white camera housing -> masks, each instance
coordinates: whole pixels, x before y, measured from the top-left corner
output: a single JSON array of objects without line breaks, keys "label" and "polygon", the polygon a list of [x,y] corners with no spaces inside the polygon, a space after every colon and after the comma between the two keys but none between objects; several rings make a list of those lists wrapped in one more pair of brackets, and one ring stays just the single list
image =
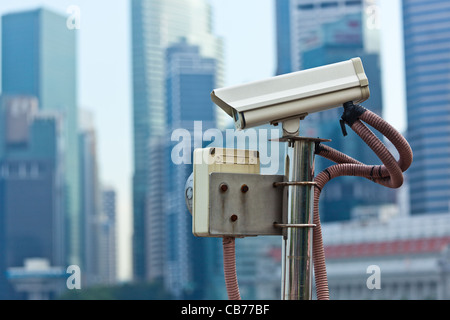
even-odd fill
[{"label": "white camera housing", "polygon": [[370,95],[368,78],[365,73],[361,59],[357,57],[350,60],[278,76],[250,83],[213,90],[211,94],[212,101],[220,107],[234,119],[236,129],[240,130],[269,123],[276,123],[295,118],[301,118],[309,114],[337,107],[346,102],[352,101],[356,103],[360,103],[368,99]]}]

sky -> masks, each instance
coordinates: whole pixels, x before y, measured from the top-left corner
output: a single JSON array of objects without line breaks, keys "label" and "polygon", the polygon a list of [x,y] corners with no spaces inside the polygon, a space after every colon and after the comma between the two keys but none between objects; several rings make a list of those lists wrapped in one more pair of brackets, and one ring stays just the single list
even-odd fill
[{"label": "sky", "polygon": [[[101,182],[116,189],[118,202],[119,274],[121,280],[128,280],[131,275],[131,260],[132,210],[131,205],[132,153],[131,42],[130,9],[128,0],[17,0],[0,2],[0,15],[10,12],[36,8],[42,6],[67,15],[67,10],[72,4],[80,8],[80,29],[73,31],[77,33],[78,67],[78,90],[79,106],[92,112],[97,131],[98,143],[98,158]],[[224,38],[225,50],[225,86],[243,83],[274,76],[276,68],[276,50],[274,0],[209,0],[212,5],[213,15],[213,32]],[[403,60],[400,6],[401,0],[379,0],[381,11],[381,55],[383,67],[385,71],[382,75],[384,95],[384,118],[400,131],[406,130],[403,73]]]}]

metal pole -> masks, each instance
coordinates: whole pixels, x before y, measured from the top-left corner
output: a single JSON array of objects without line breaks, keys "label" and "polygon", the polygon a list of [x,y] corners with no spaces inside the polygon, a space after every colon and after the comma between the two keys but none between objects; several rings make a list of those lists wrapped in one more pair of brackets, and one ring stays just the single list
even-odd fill
[{"label": "metal pole", "polygon": [[[313,189],[312,184],[291,184],[289,188],[288,200],[287,225],[283,243],[283,253],[282,300],[310,300],[312,297],[312,228],[311,228],[313,216]],[[288,140],[287,156],[286,163],[286,174],[290,182],[311,182],[314,178],[314,155],[315,139],[296,137]]]}]

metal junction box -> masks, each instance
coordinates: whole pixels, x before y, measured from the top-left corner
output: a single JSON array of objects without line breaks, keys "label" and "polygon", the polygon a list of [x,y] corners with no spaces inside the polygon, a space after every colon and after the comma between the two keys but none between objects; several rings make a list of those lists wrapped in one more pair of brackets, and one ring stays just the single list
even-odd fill
[{"label": "metal junction box", "polygon": [[276,187],[274,183],[287,181],[284,175],[259,175],[260,168],[258,152],[249,150],[241,150],[217,148],[207,148],[194,150],[193,207],[193,235],[201,237],[219,237],[228,236],[239,237],[263,235],[282,235],[282,229],[274,225],[283,221],[283,204],[287,202],[287,188]]},{"label": "metal junction box", "polygon": [[193,218],[193,222],[192,231],[195,236],[204,237],[211,237],[210,230],[210,220],[209,211],[210,201],[209,197],[210,185],[210,173],[215,172],[242,173],[255,174],[259,174],[260,168],[259,155],[257,151],[220,148],[204,148],[194,150],[193,183],[193,206],[192,210]]},{"label": "metal junction box", "polygon": [[209,215],[210,219],[209,232],[210,236],[231,236],[236,237],[253,236],[282,235],[282,229],[274,225],[281,224],[283,220],[283,200],[287,195],[285,188],[275,187],[273,182],[281,182],[285,181],[285,176],[277,175],[241,174],[225,173],[210,173],[209,210]]}]

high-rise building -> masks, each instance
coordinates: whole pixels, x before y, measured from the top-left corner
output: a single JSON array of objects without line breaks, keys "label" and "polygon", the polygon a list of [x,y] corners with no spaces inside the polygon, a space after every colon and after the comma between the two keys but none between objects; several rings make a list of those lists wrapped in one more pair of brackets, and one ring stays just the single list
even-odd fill
[{"label": "high-rise building", "polygon": [[99,265],[101,272],[100,278],[103,284],[113,284],[117,283],[117,248],[116,223],[117,219],[116,204],[116,192],[114,188],[110,187],[102,187],[101,200],[102,209],[100,218],[99,229],[100,244],[99,247]]},{"label": "high-rise building", "polygon": [[216,85],[220,86],[223,72],[222,67],[222,45],[220,40],[211,33],[211,9],[209,3],[204,0],[132,0],[131,4],[132,24],[133,94],[134,169],[133,178],[133,214],[134,218],[133,249],[133,268],[135,279],[154,279],[147,264],[152,260],[149,254],[152,228],[151,221],[145,214],[150,211],[154,214],[162,214],[165,198],[160,195],[160,189],[157,183],[164,180],[164,170],[158,167],[162,160],[158,155],[158,143],[167,133],[167,120],[165,94],[165,48],[185,37],[188,43],[198,45],[202,56],[217,59],[217,78]]},{"label": "high-rise building", "polygon": [[449,146],[450,136],[450,57],[449,53],[450,43],[450,36],[448,18],[450,11],[450,3],[444,0],[436,1],[417,1],[403,0],[403,8],[405,67],[407,102],[408,140],[414,153],[414,160],[408,172],[410,184],[410,206],[411,214],[434,213],[449,212],[450,184],[450,150]]},{"label": "high-rise building", "polygon": [[[371,43],[378,40],[373,31],[368,31],[366,12],[365,8],[376,1],[331,1],[277,0],[278,10],[290,10],[291,28],[290,34],[291,46],[289,53],[284,52],[284,40],[278,40],[279,46],[279,55],[286,58],[291,56],[292,71],[311,68],[338,62],[356,57],[361,57],[370,84],[371,98],[362,104],[377,114],[382,115],[381,70],[380,66],[379,55],[376,51],[378,45]],[[349,220],[359,208],[380,204],[389,204],[395,202],[395,193],[383,187],[361,178],[347,177],[340,177],[329,182],[321,195],[320,209],[322,221]],[[365,163],[370,164],[381,163],[375,155],[356,134],[348,129],[348,136],[344,137],[339,123],[343,108],[336,108],[307,116],[301,125],[302,135],[325,138],[333,140],[328,145],[341,151]],[[316,156],[316,174],[333,163]],[[286,23],[282,20],[276,22],[282,26]],[[280,65],[279,70],[287,68]],[[289,7],[286,2],[291,2]]]},{"label": "high-rise building", "polygon": [[[220,253],[221,243],[218,239],[202,238],[195,238],[192,234],[192,217],[187,208],[185,200],[184,184],[193,170],[192,161],[192,154],[195,147],[203,147],[202,142],[195,141],[194,122],[204,130],[216,127],[215,108],[208,94],[216,87],[216,59],[202,57],[198,46],[188,44],[186,38],[170,46],[166,51],[166,89],[168,137],[176,130],[184,130],[187,140],[166,143],[166,175],[165,192],[167,201],[165,205],[165,242],[164,247],[166,254],[164,261],[165,281],[166,288],[177,298],[188,297],[192,299],[215,299],[220,289],[224,290],[224,282],[220,265],[221,257]],[[182,143],[187,145],[182,149],[190,154],[183,155],[184,162],[180,163],[172,158],[173,146]]]},{"label": "high-rise building", "polygon": [[[333,1],[317,0],[276,0],[277,14],[277,33],[278,37],[277,42],[279,47],[278,54],[279,60],[278,71],[287,71],[286,65],[289,65],[284,59],[291,58],[290,64],[291,68],[290,72],[305,69],[303,52],[322,46],[323,39],[322,32],[322,25],[335,22],[348,15],[355,14],[359,14],[365,16],[365,8],[376,3],[376,0],[337,0]],[[285,36],[290,39],[289,46],[286,41]],[[369,33],[364,31],[364,38]],[[281,30],[290,30],[285,32]],[[346,41],[346,39],[341,40]]]},{"label": "high-rise building", "polygon": [[117,264],[116,259],[116,192],[112,187],[101,187],[100,175],[97,156],[97,136],[92,113],[84,109],[79,109],[79,129],[80,179],[81,211],[82,233],[82,280],[85,287],[96,285],[114,284],[117,280],[116,271]]},{"label": "high-rise building", "polygon": [[277,52],[277,69],[276,74],[279,75],[292,72],[291,43],[291,19],[290,0],[276,0],[275,4],[276,14],[276,30]]},{"label": "high-rise building", "polygon": [[[364,46],[363,22],[361,13],[352,13],[334,22],[323,24],[320,35],[322,39],[322,45],[314,49],[308,50],[303,53],[303,63],[305,68],[310,68],[346,60],[358,55],[362,60],[370,85],[371,97],[362,104],[376,114],[382,115],[382,102],[381,71],[379,54],[366,52]],[[365,179],[352,177],[340,177],[329,182],[321,197],[320,212],[324,221],[349,220],[355,210],[361,210],[365,207],[384,204],[391,204],[395,202],[395,192]],[[365,144],[363,140],[350,130],[347,130],[349,135],[344,137],[338,121],[342,114],[342,108],[336,108],[312,115],[310,119],[304,121],[309,136],[317,136],[333,140],[326,144],[367,164],[381,163],[373,151]],[[317,173],[334,163],[319,157],[316,158],[317,166]],[[381,139],[380,134],[375,132]]]},{"label": "high-rise building", "polygon": [[82,254],[81,265],[83,272],[83,282],[85,287],[97,284],[101,282],[101,276],[103,271],[99,268],[99,225],[101,209],[100,204],[100,196],[99,175],[97,161],[97,138],[92,116],[87,110],[79,109],[79,134],[80,178],[80,208],[82,229],[81,236],[81,244]]},{"label": "high-rise building", "polygon": [[29,95],[38,98],[40,110],[58,111],[62,118],[63,129],[64,160],[66,207],[68,256],[70,264],[80,264],[80,240],[79,169],[77,119],[76,49],[76,34],[74,30],[69,30],[66,25],[66,17],[45,9],[36,9],[36,10],[7,14],[2,17],[2,94],[11,95]]},{"label": "high-rise building", "polygon": [[23,96],[2,96],[0,119],[0,127],[2,131],[0,142],[2,153],[0,160],[0,248],[2,253],[0,257],[0,298],[4,299],[27,298],[13,290],[7,276],[7,271],[12,268],[22,267],[30,259],[39,259],[47,261],[49,266],[58,267],[66,267],[64,230],[65,226],[64,211],[64,184],[62,166],[64,158],[61,151],[63,132],[62,119],[58,113],[38,110],[38,101],[35,97]]}]

